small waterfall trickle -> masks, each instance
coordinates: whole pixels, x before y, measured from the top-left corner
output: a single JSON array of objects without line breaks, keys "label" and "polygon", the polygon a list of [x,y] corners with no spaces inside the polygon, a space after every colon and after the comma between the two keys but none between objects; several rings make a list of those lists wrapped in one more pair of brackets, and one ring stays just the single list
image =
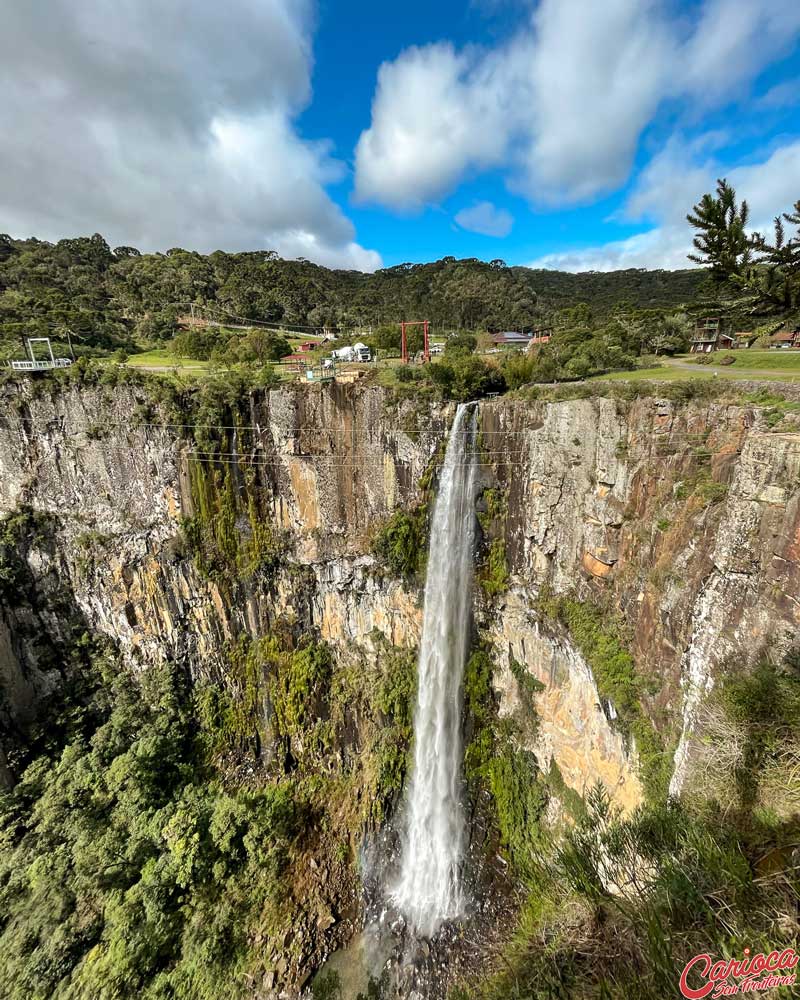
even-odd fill
[{"label": "small waterfall trickle", "polygon": [[466,837],[461,794],[462,749],[460,691],[469,638],[475,514],[474,509],[476,474],[474,451],[476,413],[473,405],[459,405],[447,445],[432,522],[425,590],[423,627],[418,668],[418,689],[414,725],[415,739],[413,767],[409,784],[399,878],[392,892],[392,900],[418,934],[432,937],[443,923],[462,915],[464,904],[460,872]]}]

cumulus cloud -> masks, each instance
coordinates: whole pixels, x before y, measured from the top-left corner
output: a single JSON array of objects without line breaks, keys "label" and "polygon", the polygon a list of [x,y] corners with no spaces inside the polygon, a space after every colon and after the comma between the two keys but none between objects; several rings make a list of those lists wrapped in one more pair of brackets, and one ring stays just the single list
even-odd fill
[{"label": "cumulus cloud", "polygon": [[692,232],[685,219],[686,213],[705,191],[714,191],[717,177],[726,176],[736,189],[738,197],[748,200],[752,229],[770,233],[773,217],[790,208],[797,197],[797,181],[800,176],[800,141],[787,144],[776,149],[762,162],[730,168],[711,158],[701,161],[696,158],[702,145],[674,140],[646,168],[626,204],[623,215],[630,220],[654,222],[653,227],[645,232],[597,246],[546,255],[527,266],[572,271],[607,271],[625,268],[658,267],[676,269],[693,266],[686,258],[691,249]]},{"label": "cumulus cloud", "polygon": [[664,101],[684,101],[691,109],[723,104],[795,40],[800,29],[800,5],[771,0],[704,0],[692,20],[670,18],[667,0],[540,0],[523,30],[495,49],[466,48],[462,52],[443,44],[407,50],[379,70],[370,126],[361,134],[356,151],[356,197],[402,210],[412,210],[446,196],[464,176],[498,166],[505,170],[510,186],[535,202],[572,202],[588,200],[626,181],[643,131]]},{"label": "cumulus cloud", "polygon": [[511,231],[514,221],[513,217],[508,211],[498,208],[488,201],[482,201],[460,211],[455,216],[455,222],[463,229],[488,236],[501,238],[507,236]]},{"label": "cumulus cloud", "polygon": [[660,16],[657,4],[644,0],[607,0],[602,4],[587,5],[583,0],[544,0],[533,19],[534,32],[527,46],[530,80],[530,116],[523,124],[527,133],[524,172],[518,187],[542,201],[583,200],[624,181],[631,166],[639,135],[655,111],[662,96],[674,56],[674,46],[667,23]]},{"label": "cumulus cloud", "polygon": [[[427,202],[437,199],[454,187],[468,165],[484,168],[501,163],[504,157],[507,138],[497,102],[498,94],[482,85],[484,65],[469,53],[456,53],[450,44],[442,44],[423,48],[412,47],[391,63],[384,63],[379,70],[377,91],[372,106],[372,127],[361,135],[356,152],[356,195],[359,200],[379,202],[395,209],[417,209]],[[488,131],[475,126],[483,119],[492,123]]]},{"label": "cumulus cloud", "polygon": [[0,42],[0,58],[6,71],[0,114],[1,150],[0,227],[20,236],[33,235],[51,239],[98,230],[112,242],[159,250],[178,245],[201,250],[268,247],[290,256],[299,254],[328,264],[372,269],[380,265],[379,255],[356,244],[353,226],[325,192],[325,185],[342,177],[345,168],[332,157],[330,144],[302,141],[292,120],[310,99],[312,0],[232,0],[223,6],[206,0],[80,0],[30,0],[7,7]]}]

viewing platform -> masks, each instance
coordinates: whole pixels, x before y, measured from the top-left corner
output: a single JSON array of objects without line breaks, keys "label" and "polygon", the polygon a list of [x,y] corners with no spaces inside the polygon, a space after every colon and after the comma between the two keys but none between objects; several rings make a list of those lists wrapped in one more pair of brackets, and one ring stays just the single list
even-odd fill
[{"label": "viewing platform", "polygon": [[[71,359],[65,358],[58,358],[54,356],[50,338],[46,337],[31,337],[26,340],[27,349],[30,356],[20,360],[9,360],[9,366],[13,371],[34,372],[67,368],[73,363]],[[49,357],[37,359],[34,352],[34,344],[45,344]]]},{"label": "viewing platform", "polygon": [[71,359],[61,358],[43,360],[14,360],[9,362],[11,369],[18,371],[36,371],[49,370],[59,368],[66,368],[72,364]]}]

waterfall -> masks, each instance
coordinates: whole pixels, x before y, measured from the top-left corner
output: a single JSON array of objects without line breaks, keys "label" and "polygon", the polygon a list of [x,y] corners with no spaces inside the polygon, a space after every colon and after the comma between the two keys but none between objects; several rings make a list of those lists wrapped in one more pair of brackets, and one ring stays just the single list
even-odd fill
[{"label": "waterfall", "polygon": [[425,590],[423,628],[418,667],[418,689],[414,725],[415,738],[413,767],[408,792],[399,879],[391,894],[394,903],[421,936],[433,936],[444,921],[458,917],[464,908],[460,869],[465,840],[465,826],[461,800],[461,682],[469,641],[474,529],[474,501],[476,470],[474,458],[475,409],[464,403],[458,407],[447,446],[432,522]]}]

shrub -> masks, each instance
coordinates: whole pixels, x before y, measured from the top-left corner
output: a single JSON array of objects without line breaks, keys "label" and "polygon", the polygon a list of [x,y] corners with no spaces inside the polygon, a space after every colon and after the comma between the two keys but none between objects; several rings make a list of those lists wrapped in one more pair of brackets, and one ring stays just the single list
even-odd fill
[{"label": "shrub", "polygon": [[479,648],[472,653],[465,666],[463,686],[465,708],[467,715],[480,724],[487,720],[492,707],[492,693],[491,680],[493,669],[492,659],[488,651],[484,648]]},{"label": "shrub", "polygon": [[516,867],[523,875],[531,872],[535,851],[540,842],[539,827],[548,800],[547,787],[540,778],[535,757],[530,751],[515,749],[509,739],[500,740],[500,745],[485,766],[487,782],[493,799],[498,827],[503,843]]},{"label": "shrub", "polygon": [[479,574],[479,582],[485,594],[490,597],[495,596],[506,591],[508,587],[509,576],[506,558],[505,541],[501,538],[496,538],[490,544],[487,555]]},{"label": "shrub", "polygon": [[437,361],[425,366],[423,372],[425,379],[437,386],[444,398],[457,400],[463,402],[479,399],[491,393],[500,393],[505,391],[507,387],[505,378],[501,369],[487,363],[480,358],[469,354],[458,353],[442,361]]},{"label": "shrub", "polygon": [[791,653],[779,664],[763,658],[751,672],[740,671],[723,680],[717,696],[719,703],[730,722],[739,731],[741,738],[740,753],[732,768],[740,805],[746,809],[752,808],[758,799],[761,782],[766,777],[773,777],[784,763],[782,787],[772,787],[772,801],[764,804],[783,807],[787,802],[797,806],[800,799],[800,676],[795,669],[796,653]]},{"label": "shrub", "polygon": [[445,344],[444,351],[444,355],[450,358],[471,354],[475,351],[477,344],[477,339],[474,335],[466,333],[454,335],[448,338]]},{"label": "shrub", "polygon": [[416,654],[413,650],[401,649],[386,645],[380,655],[383,671],[374,698],[375,706],[397,730],[403,740],[410,741],[412,734],[412,722],[414,701],[416,692]]},{"label": "shrub", "polygon": [[397,576],[408,578],[415,576],[419,572],[425,556],[426,540],[425,536],[426,510],[423,506],[411,513],[400,511],[395,512],[376,534],[372,542],[372,552]]},{"label": "shrub", "polygon": [[[758,861],[764,857],[764,830],[748,831],[712,808],[689,808],[674,800],[655,806],[645,806],[626,817],[610,804],[607,793],[597,785],[586,795],[586,805],[557,842],[539,845],[515,932],[510,935],[494,972],[466,984],[457,996],[474,1000],[527,1000],[531,998],[622,1000],[634,995],[653,1000],[673,994],[683,966],[694,955],[705,952],[723,959],[743,957],[745,948],[766,954],[795,944],[796,879],[790,867],[764,877]],[[793,839],[788,830],[773,850],[787,850]]]},{"label": "shrub", "polygon": [[502,369],[508,388],[512,390],[518,389],[523,385],[536,381],[539,375],[536,357],[531,355],[514,353],[504,360],[502,364]]},{"label": "shrub", "polygon": [[169,346],[172,353],[178,357],[185,357],[200,360],[208,360],[214,347],[217,343],[220,335],[217,328],[193,328],[188,330],[183,330],[175,335]]},{"label": "shrub", "polygon": [[307,722],[313,711],[314,702],[320,698],[323,691],[329,684],[331,671],[331,655],[328,646],[318,643],[309,643],[290,655],[288,675],[284,680],[285,687],[281,714],[287,730],[298,730]]},{"label": "shrub", "polygon": [[313,1000],[341,1000],[342,994],[342,989],[341,978],[338,972],[334,971],[322,972],[314,979],[311,989]]},{"label": "shrub", "polygon": [[479,358],[472,356],[464,356],[456,359],[453,363],[454,379],[452,391],[454,397],[462,402],[478,399],[483,397],[490,393],[500,393],[505,391],[507,387],[504,376],[499,369],[485,363]]},{"label": "shrub", "polygon": [[701,484],[699,490],[700,495],[704,501],[711,504],[720,502],[726,498],[728,491],[728,485],[713,481],[709,481]]},{"label": "shrub", "polygon": [[620,714],[629,715],[639,710],[639,684],[632,657],[620,640],[618,627],[606,619],[599,607],[569,597],[544,594],[539,600],[539,608],[549,617],[565,625],[578,648],[592,668],[601,697],[611,700]]}]

